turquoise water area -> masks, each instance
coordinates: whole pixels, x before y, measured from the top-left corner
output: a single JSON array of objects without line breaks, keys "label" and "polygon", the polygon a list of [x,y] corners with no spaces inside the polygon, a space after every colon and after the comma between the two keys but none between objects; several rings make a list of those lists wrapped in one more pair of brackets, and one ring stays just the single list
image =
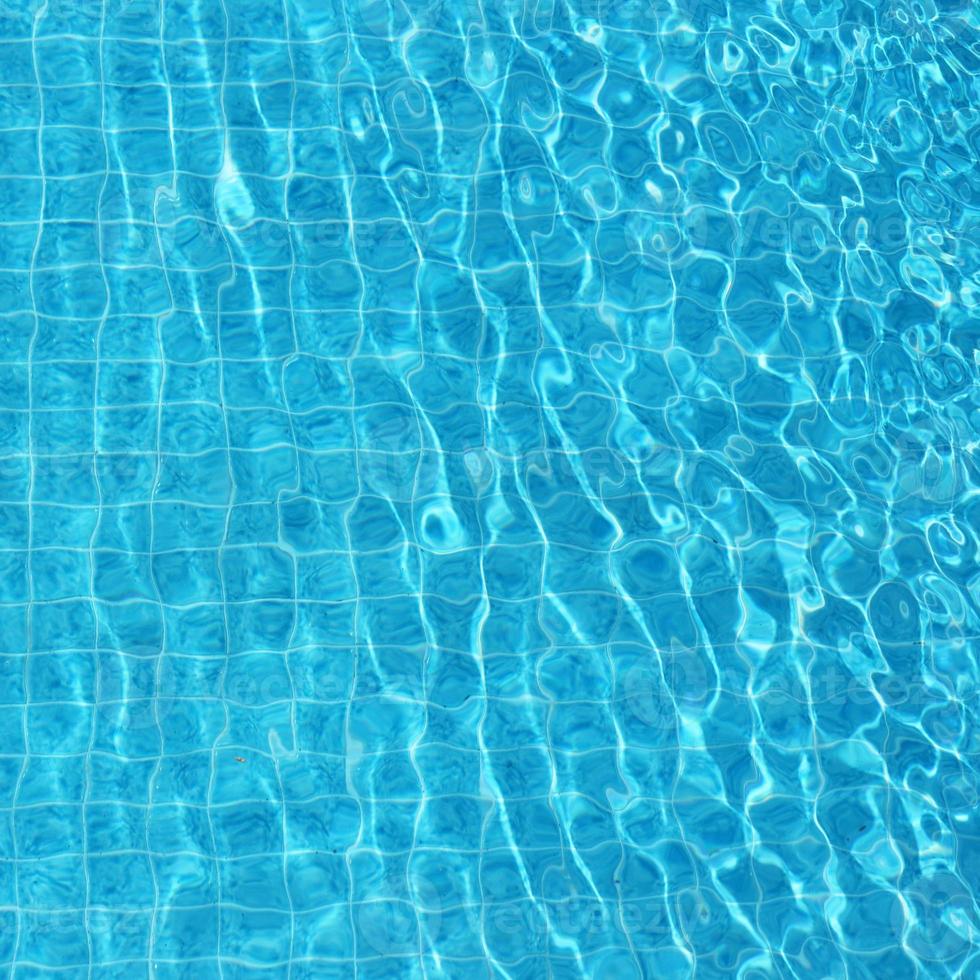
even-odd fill
[{"label": "turquoise water area", "polygon": [[22,978],[703,978],[839,980],[980,977],[980,731],[977,726],[980,636],[980,8],[971,0],[675,0],[0,0],[0,974]]}]

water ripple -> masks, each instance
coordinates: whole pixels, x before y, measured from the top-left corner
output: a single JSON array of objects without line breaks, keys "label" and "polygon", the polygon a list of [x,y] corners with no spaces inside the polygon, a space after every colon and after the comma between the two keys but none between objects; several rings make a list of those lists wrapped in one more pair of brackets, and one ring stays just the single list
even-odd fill
[{"label": "water ripple", "polygon": [[252,3],[248,0],[33,0],[0,7],[0,602],[8,827],[0,867],[0,962],[13,978],[58,969],[77,975],[356,977],[975,977],[980,969],[980,740],[978,736],[980,343],[980,13],[970,0],[745,4],[723,0],[463,0]]}]

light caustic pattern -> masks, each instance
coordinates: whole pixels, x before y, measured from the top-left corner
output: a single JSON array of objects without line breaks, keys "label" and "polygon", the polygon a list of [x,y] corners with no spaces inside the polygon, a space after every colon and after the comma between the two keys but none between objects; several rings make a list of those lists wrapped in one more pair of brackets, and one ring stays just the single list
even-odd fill
[{"label": "light caustic pattern", "polygon": [[970,3],[511,2],[4,0],[0,28],[0,957],[5,976],[128,977],[875,978],[976,977],[980,870],[978,342],[980,338],[980,31]]}]

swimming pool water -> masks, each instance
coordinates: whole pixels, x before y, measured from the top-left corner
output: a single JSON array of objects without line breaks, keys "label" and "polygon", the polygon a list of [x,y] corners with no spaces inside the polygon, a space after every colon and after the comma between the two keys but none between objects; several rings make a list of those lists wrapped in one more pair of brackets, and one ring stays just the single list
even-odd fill
[{"label": "swimming pool water", "polygon": [[746,3],[741,0],[283,0],[1,0],[0,38],[0,968],[7,977],[270,977],[927,978],[980,976],[980,736],[978,713],[980,472],[980,10],[967,0]]}]

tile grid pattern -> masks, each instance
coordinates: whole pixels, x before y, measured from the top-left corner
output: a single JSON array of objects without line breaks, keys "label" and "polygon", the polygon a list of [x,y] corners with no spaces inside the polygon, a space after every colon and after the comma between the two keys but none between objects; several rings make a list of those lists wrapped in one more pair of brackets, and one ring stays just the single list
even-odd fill
[{"label": "tile grid pattern", "polygon": [[[977,541],[962,455],[976,448],[976,321],[943,301],[946,288],[970,300],[968,277],[909,261],[898,297],[863,264],[860,221],[785,189],[810,166],[780,57],[755,66],[784,98],[774,131],[715,138],[710,115],[738,116],[703,87],[716,51],[667,34],[653,50],[693,62],[685,82],[654,57],[631,4],[617,5],[604,35],[556,13],[549,28],[483,8],[489,29],[464,41],[456,6],[427,5],[428,29],[414,35],[401,7],[310,5],[53,2],[3,11],[0,66],[0,328],[3,343],[0,502],[3,830],[0,960],[9,975],[154,976],[471,976],[493,963],[507,976],[721,976],[913,975],[971,966],[962,930],[909,931],[897,895],[928,916],[941,893],[972,922],[977,782],[975,577],[955,555]],[[728,226],[784,218],[814,222],[833,247],[808,249],[806,236],[738,254]],[[939,355],[907,369],[907,341],[890,328],[903,315]],[[764,175],[768,198],[732,197],[732,174]],[[892,465],[874,435],[897,425],[906,455]],[[746,71],[731,71],[738,109],[758,98]],[[906,686],[886,716],[883,676]],[[931,834],[940,859],[920,861],[920,835]],[[672,235],[701,235],[696,261]],[[930,642],[933,676],[918,668],[923,637]],[[954,217],[966,233],[977,209],[963,204]],[[873,946],[860,947],[866,921],[878,922]],[[711,104],[694,124],[687,111],[699,97]]]}]

